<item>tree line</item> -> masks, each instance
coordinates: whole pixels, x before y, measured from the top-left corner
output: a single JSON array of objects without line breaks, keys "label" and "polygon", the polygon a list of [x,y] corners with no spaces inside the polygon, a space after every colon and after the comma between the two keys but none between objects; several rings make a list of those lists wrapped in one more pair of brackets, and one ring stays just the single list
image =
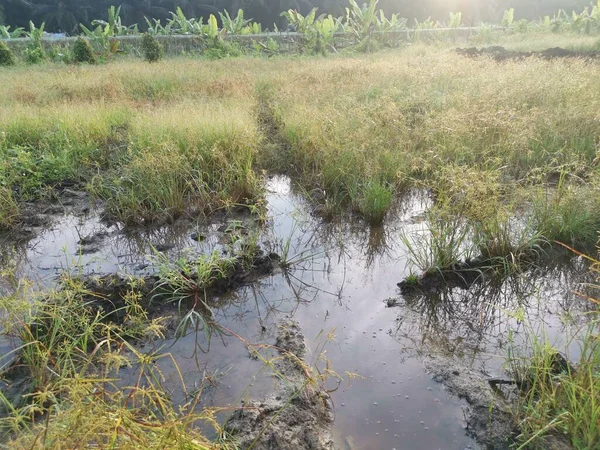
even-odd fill
[{"label": "tree line", "polygon": [[[304,14],[316,7],[320,13],[329,13],[335,16],[343,15],[348,0],[124,0],[2,0],[0,7],[0,24],[10,25],[14,27],[25,27],[30,20],[36,23],[46,22],[46,32],[80,33],[79,24],[89,25],[93,19],[106,19],[108,9],[111,5],[120,6],[124,25],[138,24],[142,31],[145,27],[145,17],[163,20],[170,16],[169,12],[181,8],[187,17],[205,17],[226,10],[232,12],[243,9],[246,17],[262,24],[264,28],[273,29],[274,24],[281,28],[285,28],[285,19],[279,14],[289,9],[294,9]],[[480,22],[498,22],[502,16],[502,12],[509,8],[515,8],[518,18],[536,19],[544,15],[550,15],[561,9],[570,10],[579,10],[590,4],[590,0],[389,0],[380,0],[378,6],[388,14],[396,13],[408,19],[410,24],[413,19],[424,20],[430,17],[435,20],[447,19],[449,12],[463,12],[463,24],[474,25]]]}]

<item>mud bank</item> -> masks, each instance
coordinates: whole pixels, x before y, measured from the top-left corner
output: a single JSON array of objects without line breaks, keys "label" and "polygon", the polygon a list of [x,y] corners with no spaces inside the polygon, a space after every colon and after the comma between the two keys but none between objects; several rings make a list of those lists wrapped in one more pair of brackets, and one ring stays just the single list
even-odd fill
[{"label": "mud bank", "polygon": [[567,58],[578,58],[592,60],[600,59],[600,52],[596,51],[584,52],[570,50],[557,47],[537,52],[527,52],[511,51],[499,46],[492,46],[479,49],[475,47],[469,48],[457,48],[456,52],[461,55],[473,58],[484,57],[490,57],[499,62],[510,60],[518,60],[532,57],[536,57],[548,60]]},{"label": "mud bank", "polygon": [[[140,294],[143,301],[143,306],[150,315],[156,317],[166,313],[162,298],[172,296],[171,285],[158,273],[153,273],[142,277],[118,274],[79,276],[80,280],[89,294],[86,300],[92,305],[104,311],[109,319],[121,323],[125,312],[127,294],[135,285],[135,290]],[[203,284],[198,278],[198,274],[194,272],[190,274],[180,273],[189,284],[190,296],[191,301],[195,290],[203,291],[207,299],[205,303],[207,307],[218,307],[216,297],[230,291],[255,282],[261,278],[274,272],[279,266],[279,256],[273,253],[266,254],[259,248],[249,261],[241,257],[237,257],[227,272],[219,272],[218,276],[210,277],[209,284]],[[186,290],[181,291],[185,294]]]},{"label": "mud bank", "polygon": [[89,214],[92,209],[99,207],[99,203],[93,200],[88,193],[78,189],[75,185],[67,184],[55,188],[52,196],[31,202],[23,203],[20,207],[20,211],[19,216],[15,224],[8,230],[4,230],[1,235],[4,236],[4,240],[9,240],[17,242],[28,240],[36,236],[66,215],[73,215],[81,217]]},{"label": "mud bank", "polygon": [[509,450],[519,432],[511,413],[509,401],[495,392],[489,382],[480,374],[466,367],[445,358],[429,358],[424,361],[425,367],[432,376],[434,380],[444,385],[448,392],[465,400],[468,405],[465,412],[467,424],[467,433],[473,437],[484,448],[492,450]]},{"label": "mud bank", "polygon": [[240,410],[236,411],[226,424],[226,430],[233,435],[240,449],[252,448],[256,450],[279,449],[284,450],[288,449],[333,450],[334,446],[331,430],[334,418],[332,406],[329,396],[317,387],[312,386],[303,359],[306,353],[306,346],[303,335],[298,323],[292,320],[285,320],[278,323],[278,334],[276,344],[278,355],[274,367],[274,373],[277,378],[277,384],[274,394],[264,399],[245,402]]}]

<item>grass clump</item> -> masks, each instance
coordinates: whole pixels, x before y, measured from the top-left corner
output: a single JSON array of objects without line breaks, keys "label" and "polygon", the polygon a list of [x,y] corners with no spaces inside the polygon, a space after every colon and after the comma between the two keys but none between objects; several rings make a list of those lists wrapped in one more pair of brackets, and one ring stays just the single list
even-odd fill
[{"label": "grass clump", "polygon": [[390,187],[376,181],[371,181],[361,187],[358,200],[356,201],[358,210],[363,217],[372,225],[380,225],[383,221],[385,215],[388,210],[389,209],[393,199],[393,194]]},{"label": "grass clump", "polygon": [[162,59],[163,53],[163,48],[154,35],[149,33],[145,33],[142,37],[142,41],[141,45],[145,60],[151,63],[157,62]]},{"label": "grass clump", "polygon": [[[63,68],[59,66],[23,67],[0,75],[0,128],[7,134],[0,138],[0,152],[30,153],[36,180],[47,186],[62,177],[94,181],[88,185],[121,221],[136,223],[174,218],[189,209],[208,212],[232,202],[255,198],[261,169],[291,175],[327,216],[352,208],[372,223],[380,223],[398,195],[410,187],[429,188],[437,198],[447,197],[456,214],[482,229],[482,239],[490,241],[490,254],[504,253],[499,243],[506,216],[519,215],[523,205],[532,203],[538,188],[543,190],[560,170],[592,188],[597,147],[597,112],[600,108],[600,97],[593,65],[582,60],[514,61],[499,65],[494,61],[466,59],[446,49],[420,44],[372,56],[353,55],[335,58],[202,60],[202,71],[198,61],[183,58],[142,66],[130,59],[96,67]],[[18,175],[18,165],[10,165],[8,178],[25,180]],[[550,227],[536,227],[535,231],[553,239]],[[572,227],[575,233],[590,235],[583,227]],[[145,167],[151,158],[159,168]],[[505,212],[495,219],[494,211],[501,209]],[[586,188],[573,194],[584,197]],[[21,81],[35,77],[36,84]]]},{"label": "grass clump", "polygon": [[597,187],[590,185],[573,184],[562,182],[555,188],[540,189],[533,199],[533,218],[537,231],[550,241],[557,241],[583,249],[589,248],[596,242],[600,228],[600,193]]},{"label": "grass clump", "polygon": [[10,228],[17,220],[19,216],[20,212],[20,207],[15,199],[12,191],[4,186],[0,186],[0,229],[5,228]]},{"label": "grass clump", "polygon": [[427,224],[425,229],[410,234],[406,232],[400,237],[408,251],[410,262],[424,273],[442,272],[451,268],[458,263],[472,258],[474,250],[471,235],[471,229],[468,223],[460,217],[452,214],[440,207],[434,207],[427,214]]},{"label": "grass clump", "polygon": [[[116,219],[127,224],[170,221],[184,214],[206,214],[233,203],[250,203],[257,200],[262,194],[260,179],[254,169],[254,161],[260,139],[251,117],[243,105],[223,111],[217,105],[207,104],[202,110],[193,105],[167,109],[140,117],[131,123],[125,142],[126,150],[121,152],[120,158],[113,169],[99,173],[88,187],[92,192],[106,202],[107,212]],[[181,113],[187,116],[185,123],[180,121]]]},{"label": "grass clump", "polygon": [[9,47],[5,43],[0,41],[0,66],[14,66],[16,63],[16,58],[14,54]]},{"label": "grass clump", "polygon": [[[568,353],[563,355],[548,342],[543,333],[539,333],[526,323],[524,344],[515,345],[514,334],[510,335],[506,366],[521,388],[514,412],[515,417],[518,422],[521,433],[518,437],[517,449],[571,448],[586,449],[597,448],[600,441],[600,338],[598,331],[600,323],[598,313],[599,300],[579,293],[585,299],[593,303],[587,323],[574,332],[566,341],[569,345],[575,342],[579,344],[577,359],[571,362]],[[600,276],[600,261],[585,255],[579,254],[591,262],[591,272]],[[591,289],[598,290],[597,284],[590,284]],[[520,313],[514,317],[523,319]]]},{"label": "grass clump", "polygon": [[95,64],[96,60],[93,49],[90,43],[86,38],[78,37],[74,43],[72,48],[73,60],[78,63],[82,63]]},{"label": "grass clump", "polygon": [[522,433],[518,436],[519,448],[544,449],[549,447],[551,442],[563,444],[575,449],[587,449],[596,448],[600,442],[600,404],[598,400],[600,393],[600,345],[593,325],[579,337],[582,343],[581,355],[576,367],[565,363],[564,357],[548,343],[536,337],[530,336],[528,344],[531,354],[525,357],[512,355],[509,361],[509,368],[525,387],[515,413]]}]

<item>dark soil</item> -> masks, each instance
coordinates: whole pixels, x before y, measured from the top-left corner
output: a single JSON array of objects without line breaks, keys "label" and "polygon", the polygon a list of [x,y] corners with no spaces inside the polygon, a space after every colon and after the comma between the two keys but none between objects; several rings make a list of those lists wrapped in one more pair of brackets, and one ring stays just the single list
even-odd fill
[{"label": "dark soil", "polygon": [[584,52],[565,49],[557,47],[537,52],[527,52],[511,51],[499,46],[492,46],[479,49],[475,47],[469,48],[457,48],[456,52],[461,55],[473,58],[485,57],[489,57],[499,62],[511,60],[519,60],[532,57],[536,57],[549,60],[564,58],[579,58],[589,60],[600,59],[600,51],[594,51]]}]

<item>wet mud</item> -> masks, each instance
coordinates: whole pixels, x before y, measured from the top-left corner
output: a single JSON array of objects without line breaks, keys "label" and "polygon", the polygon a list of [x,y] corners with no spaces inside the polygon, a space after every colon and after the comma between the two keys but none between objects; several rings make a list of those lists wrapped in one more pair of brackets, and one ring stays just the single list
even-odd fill
[{"label": "wet mud", "polygon": [[99,204],[92,199],[89,194],[79,189],[74,185],[67,184],[55,187],[50,195],[46,198],[31,202],[27,202],[21,205],[21,210],[17,222],[8,230],[3,231],[0,235],[0,240],[16,242],[26,241],[35,237],[66,215],[86,216],[93,208],[99,207]]},{"label": "wet mud", "polygon": [[292,450],[335,450],[331,429],[334,418],[332,404],[328,394],[318,386],[313,386],[309,377],[309,369],[304,361],[306,350],[303,334],[298,323],[292,320],[286,320],[278,323],[278,334],[276,342],[276,348],[279,355],[274,365],[277,382],[273,394],[266,398],[244,402],[241,408],[236,411],[226,424],[226,431],[231,433],[240,449],[267,450],[271,449]]},{"label": "wet mud", "polygon": [[518,432],[518,428],[510,409],[512,405],[494,390],[483,374],[475,372],[474,370],[445,358],[427,358],[424,363],[427,370],[432,376],[434,380],[444,385],[450,394],[455,395],[466,400],[468,404],[465,413],[467,425],[466,429],[467,433],[474,437],[483,448],[494,450],[509,450]]}]

